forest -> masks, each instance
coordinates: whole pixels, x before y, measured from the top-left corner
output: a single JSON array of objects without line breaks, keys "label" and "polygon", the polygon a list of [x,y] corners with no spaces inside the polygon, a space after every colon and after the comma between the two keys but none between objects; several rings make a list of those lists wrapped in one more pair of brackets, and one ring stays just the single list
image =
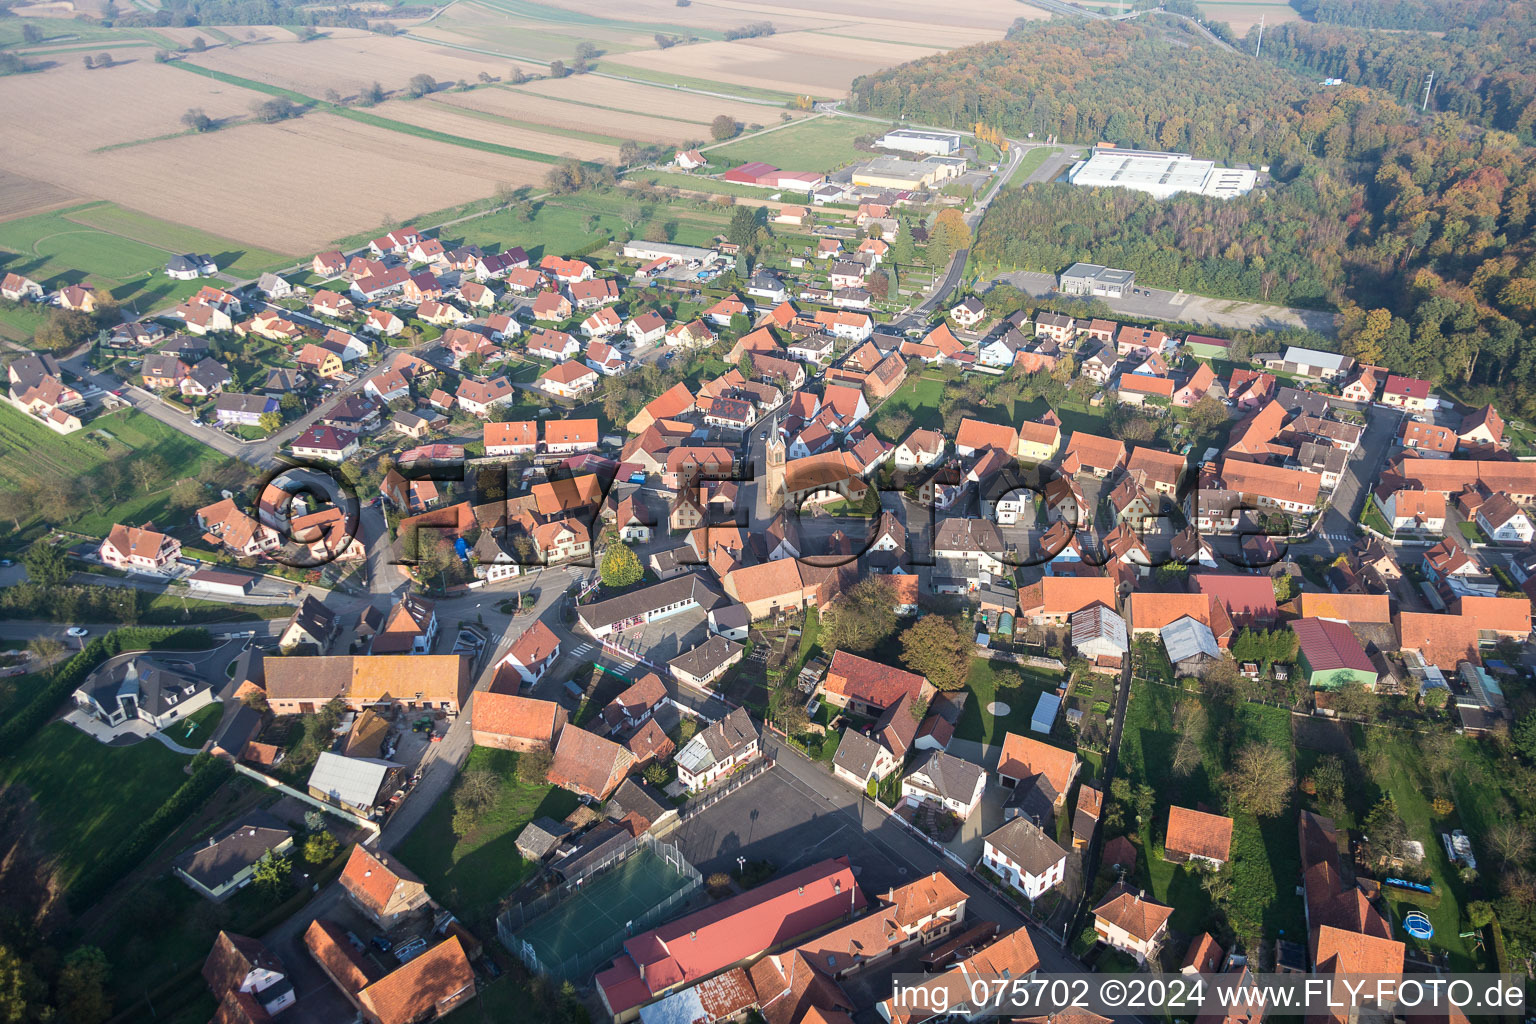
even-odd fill
[{"label": "forest", "polygon": [[1536,324],[1535,151],[1508,132],[1483,129],[1452,113],[1423,115],[1380,91],[1357,86],[1323,87],[1264,59],[1221,51],[1178,29],[1149,24],[1020,22],[1003,42],[969,47],[861,78],[853,84],[859,109],[928,123],[987,121],[1015,137],[1033,130],[1084,143],[1102,140],[1270,167],[1272,181],[1246,196],[1228,201],[1186,195],[1163,201],[1127,191],[1086,191],[1055,183],[1005,189],[990,206],[972,253],[982,266],[1056,272],[1077,259],[1126,267],[1148,285],[1342,311],[1341,346],[1355,357],[1433,380],[1474,405],[1496,394],[1517,415],[1536,416],[1536,345],[1522,350],[1519,338]]},{"label": "forest", "polygon": [[1473,26],[1496,16],[1509,4],[1509,0],[1291,0],[1291,5],[1309,21],[1330,24],[1399,30],[1444,31],[1452,28]]},{"label": "forest", "polygon": [[[1261,51],[1263,58],[1323,77],[1384,90],[1399,102],[1416,108],[1423,102],[1427,74],[1435,75],[1428,101],[1430,111],[1449,111],[1484,126],[1513,132],[1526,144],[1536,143],[1536,50],[1530,43],[1536,36],[1536,0],[1514,0],[1488,16],[1478,27],[1455,26],[1440,37],[1420,32],[1384,33],[1326,24],[1285,23],[1266,30]],[[1251,53],[1257,40],[1252,32],[1243,47]]]}]

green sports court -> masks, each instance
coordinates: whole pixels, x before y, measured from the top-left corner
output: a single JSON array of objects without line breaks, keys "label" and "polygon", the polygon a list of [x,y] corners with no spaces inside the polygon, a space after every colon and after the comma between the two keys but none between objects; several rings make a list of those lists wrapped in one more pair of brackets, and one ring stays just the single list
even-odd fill
[{"label": "green sports court", "polygon": [[617,953],[625,939],[681,912],[700,884],[699,874],[670,849],[676,860],[658,853],[649,845],[642,845],[629,857],[611,870],[589,877],[576,886],[569,895],[516,931],[516,938],[528,945],[546,972],[568,978],[589,972],[597,963]]}]

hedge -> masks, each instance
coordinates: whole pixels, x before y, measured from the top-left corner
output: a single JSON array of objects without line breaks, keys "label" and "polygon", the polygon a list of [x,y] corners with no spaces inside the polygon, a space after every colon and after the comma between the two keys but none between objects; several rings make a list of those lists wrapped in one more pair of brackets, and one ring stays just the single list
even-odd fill
[{"label": "hedge", "polygon": [[212,644],[207,630],[183,628],[123,628],[92,640],[84,649],[50,672],[32,700],[14,713],[0,729],[0,759],[13,756],[28,738],[44,726],[62,703],[101,663],[124,651],[166,649],[203,650]]},{"label": "hedge", "polygon": [[193,761],[194,773],[151,815],[137,826],[124,842],[111,849],[80,882],[70,888],[69,898],[77,913],[93,904],[131,870],[146,859],[155,847],[233,775],[233,765],[224,760],[200,753]]}]

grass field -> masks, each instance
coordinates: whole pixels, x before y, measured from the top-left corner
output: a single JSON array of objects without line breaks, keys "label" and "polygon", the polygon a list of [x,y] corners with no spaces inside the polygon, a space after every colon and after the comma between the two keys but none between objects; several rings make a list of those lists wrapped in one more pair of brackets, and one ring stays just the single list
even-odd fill
[{"label": "grass field", "polygon": [[[141,311],[167,307],[196,292],[202,282],[171,280],[161,272],[170,253],[192,251],[212,254],[222,269],[251,278],[292,260],[108,203],[93,203],[0,223],[0,255],[6,270],[21,273],[51,289],[77,283],[107,288],[119,302]],[[0,311],[0,321],[20,338],[30,337],[46,315],[35,306]]]},{"label": "grass field", "polygon": [[1061,151],[1058,147],[1037,147],[1028,151],[1008,179],[1006,184],[1013,185],[1022,185],[1029,175],[1045,163],[1048,159]]},{"label": "grass field", "polygon": [[514,846],[515,837],[528,822],[543,815],[560,820],[574,810],[579,800],[573,793],[547,785],[530,786],[516,779],[516,753],[477,746],[472,749],[463,770],[485,769],[494,772],[502,782],[498,798],[473,831],[450,842],[454,802],[445,794],[398,848],[399,858],[421,877],[436,898],[470,920],[483,920],[494,914],[498,901],[530,874],[534,866],[523,859]]},{"label": "grass field", "polygon": [[[988,744],[1001,743],[1006,732],[1026,733],[1036,738],[1042,738],[1030,732],[1031,718],[1040,694],[1053,691],[1063,681],[1056,673],[984,658],[974,658],[965,683],[971,696],[966,702],[955,731],[956,737]],[[1023,684],[998,687],[997,675],[1007,672],[1017,673]],[[1009,713],[996,717],[985,708],[995,700],[1008,705]]]},{"label": "grass field", "polygon": [[[1210,707],[1208,728],[1200,741],[1202,761],[1186,778],[1175,778],[1171,766],[1175,743],[1174,708],[1186,691],[1156,683],[1138,682],[1132,693],[1121,750],[1121,769],[1134,787],[1147,784],[1158,797],[1150,820],[1140,823],[1137,878],[1158,900],[1175,908],[1171,927],[1187,937],[1214,926],[1212,900],[1195,872],[1163,860],[1160,855],[1171,796],[1181,806],[1194,807],[1201,803],[1220,808],[1223,804],[1221,736],[1228,723],[1223,721],[1223,708]],[[1232,887],[1224,909],[1231,928],[1253,949],[1261,938],[1270,942],[1282,932],[1289,937],[1305,934],[1301,898],[1294,893],[1301,873],[1297,843],[1294,800],[1278,817],[1260,819],[1241,811],[1233,812]],[[1255,740],[1273,743],[1294,757],[1288,711],[1259,705],[1242,704],[1230,716],[1233,750]]]},{"label": "grass field", "polygon": [[705,154],[713,166],[724,169],[746,162],[764,161],[787,170],[821,172],[830,171],[872,155],[855,147],[855,140],[862,137],[877,137],[884,134],[884,126],[852,118],[825,116],[807,119],[707,150]]},{"label": "grass field", "polygon": [[98,858],[100,852],[130,832],[184,782],[186,758],[153,741],[125,747],[108,747],[67,724],[55,721],[36,734],[0,772],[4,784],[27,786],[48,849],[57,857],[58,879],[65,886]]},{"label": "grass field", "polygon": [[891,413],[904,412],[912,418],[906,432],[922,428],[941,429],[944,421],[938,407],[947,381],[942,378],[920,373],[912,375],[883,403],[873,419],[872,429],[883,439],[898,445],[906,436],[896,436],[886,425]]},{"label": "grass field", "polygon": [[[154,456],[168,468],[154,491],[144,492],[125,482],[119,500],[85,512],[69,526],[78,532],[102,535],[116,522],[138,524],[152,519],[165,521],[171,487],[179,479],[197,475],[204,465],[220,466],[225,460],[215,451],[166,424],[128,408],[97,417],[83,430],[67,435],[58,435],[9,405],[0,405],[0,486],[11,488],[42,484],[54,479],[80,480],[110,461],[126,464],[132,458]],[[41,518],[57,523],[61,516],[49,513]]]}]

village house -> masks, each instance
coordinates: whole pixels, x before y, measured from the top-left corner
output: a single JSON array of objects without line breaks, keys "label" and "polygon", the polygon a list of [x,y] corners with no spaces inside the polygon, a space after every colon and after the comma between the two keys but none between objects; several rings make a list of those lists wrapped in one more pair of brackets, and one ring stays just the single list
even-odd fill
[{"label": "village house", "polygon": [[551,367],[544,371],[537,380],[537,386],[546,393],[562,398],[574,400],[596,389],[599,381],[599,373],[591,367],[571,359]]},{"label": "village house", "polygon": [[163,574],[173,567],[180,557],[181,543],[174,538],[148,528],[139,528],[115,524],[97,550],[102,563],[119,570]]},{"label": "village house", "polygon": [[933,803],[964,821],[979,808],[986,781],[986,772],[981,766],[953,756],[941,750],[930,750],[902,777],[901,788],[902,800],[912,806]]},{"label": "village house", "polygon": [[1110,889],[1094,910],[1094,932],[1105,945],[1130,953],[1141,963],[1154,956],[1168,930],[1168,923],[1174,909],[1158,903],[1120,883]]},{"label": "village house", "polygon": [[[1040,823],[1018,815],[984,837],[983,848],[980,865],[1031,901],[1037,900],[1047,891],[1063,881],[1068,853],[1043,831]],[[1054,828],[1054,821],[1046,820],[1045,825]]]}]

